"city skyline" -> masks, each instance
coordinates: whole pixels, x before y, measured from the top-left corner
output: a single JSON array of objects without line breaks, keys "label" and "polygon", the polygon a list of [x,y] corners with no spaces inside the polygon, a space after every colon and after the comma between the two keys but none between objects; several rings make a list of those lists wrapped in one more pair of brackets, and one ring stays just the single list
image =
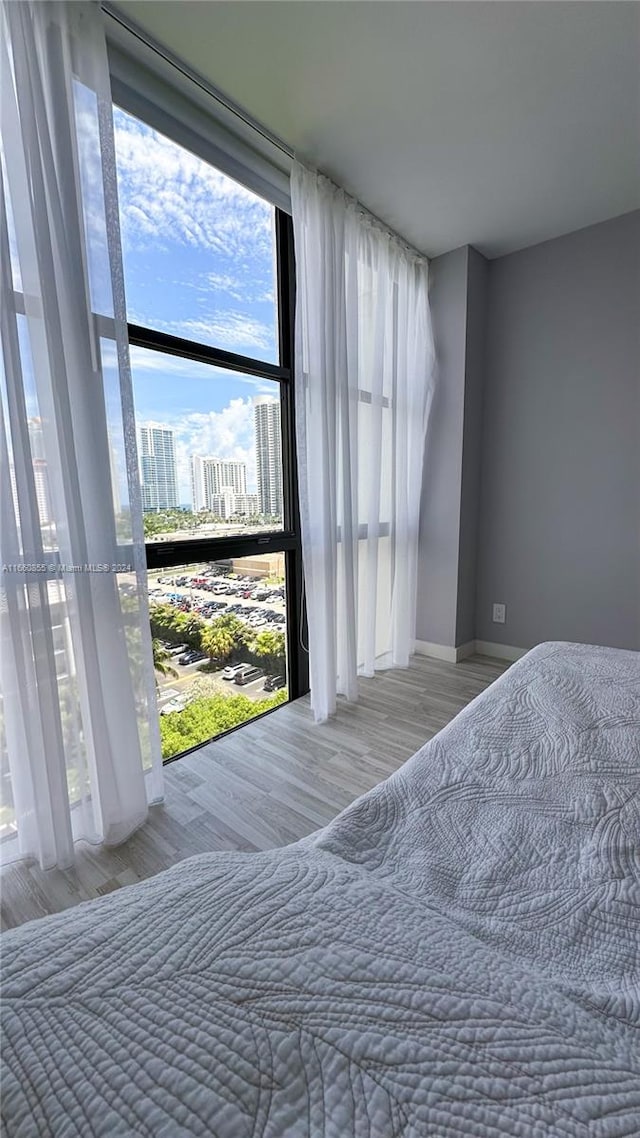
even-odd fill
[{"label": "city skyline", "polygon": [[[113,109],[128,320],[274,364],[278,358],[274,206],[120,108]],[[270,380],[132,345],[130,351],[136,423],[152,423],[173,432],[178,505],[193,507],[192,455],[246,464],[246,493],[258,493],[256,458],[254,397],[267,395],[279,400],[279,384]]]},{"label": "city skyline", "polygon": [[183,506],[191,505],[192,499],[191,456],[195,455],[245,463],[247,470],[247,492],[257,492],[254,396],[269,395],[279,400],[279,385],[274,381],[241,375],[208,365],[132,346],[130,350],[136,420],[172,430],[174,434],[179,503]]},{"label": "city skyline", "polygon": [[255,479],[248,479],[248,459],[227,458],[214,454],[191,453],[188,458],[189,476],[189,495],[187,500],[179,491],[174,429],[165,423],[148,421],[138,424],[139,462],[143,509],[147,512],[175,508],[190,508],[195,513],[205,510],[226,519],[235,515],[252,516],[258,513],[265,516],[282,517],[283,505],[281,427],[280,400],[276,396],[261,394],[252,399],[253,424],[253,443]]}]

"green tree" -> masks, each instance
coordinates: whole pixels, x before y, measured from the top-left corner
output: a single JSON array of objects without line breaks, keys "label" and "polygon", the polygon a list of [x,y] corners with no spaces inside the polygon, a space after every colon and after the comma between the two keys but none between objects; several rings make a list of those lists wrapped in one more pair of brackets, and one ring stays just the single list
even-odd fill
[{"label": "green tree", "polygon": [[224,613],[214,621],[212,627],[218,627],[226,629],[231,635],[234,641],[234,648],[238,650],[248,645],[252,639],[252,634],[248,626],[233,613]]},{"label": "green tree", "polygon": [[190,510],[174,509],[157,512],[148,512],[144,514],[143,523],[145,537],[153,537],[163,533],[172,532],[188,529],[193,529],[196,524],[196,518]]},{"label": "green tree", "polygon": [[187,614],[168,604],[159,604],[150,606],[150,621],[152,637],[164,639],[173,644],[186,643],[189,647],[199,649],[201,645],[201,635],[207,626],[201,618],[194,614]]},{"label": "green tree", "polygon": [[219,693],[209,697],[198,698],[190,703],[182,710],[162,716],[160,722],[163,758],[167,759],[213,738],[223,732],[241,724],[268,710],[285,702],[288,698],[286,691],[282,690],[269,698],[253,701],[243,694],[233,694]]},{"label": "green tree", "polygon": [[252,651],[259,657],[263,659],[268,672],[275,672],[284,675],[286,640],[284,632],[267,630],[263,630],[256,635],[252,645]]},{"label": "green tree", "polygon": [[217,620],[204,630],[201,635],[201,645],[202,651],[206,652],[212,665],[215,658],[225,660],[230,656],[235,646],[235,640],[232,632]]}]

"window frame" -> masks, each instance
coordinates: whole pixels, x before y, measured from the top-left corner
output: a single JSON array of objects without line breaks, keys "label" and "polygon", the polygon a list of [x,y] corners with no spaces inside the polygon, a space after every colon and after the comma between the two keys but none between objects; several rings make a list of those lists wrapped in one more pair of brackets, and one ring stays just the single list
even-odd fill
[{"label": "window frame", "polygon": [[[147,570],[179,567],[199,561],[213,561],[283,552],[285,556],[285,596],[287,659],[287,688],[290,702],[309,692],[308,641],[299,506],[295,425],[294,349],[295,291],[295,264],[292,219],[283,206],[283,194],[278,192],[281,173],[274,180],[275,193],[266,198],[275,210],[276,306],[278,325],[278,364],[264,361],[132,323],[128,323],[128,344],[278,382],[280,392],[283,494],[283,530],[238,535],[154,542],[144,541]],[[215,164],[216,146],[210,151],[201,109],[192,106],[182,95],[184,122],[193,118],[195,131],[185,130],[185,124],[165,115],[161,123],[157,121],[154,96],[165,98],[170,85],[158,76],[146,96],[137,92],[136,85],[152,82],[145,71],[144,75],[117,51],[110,50],[113,103],[171,139],[259,195],[260,189],[251,176],[244,182],[241,162],[239,170],[230,171],[225,163]],[[207,740],[163,761],[167,764],[207,744]],[[246,725],[241,724],[210,739],[210,743]],[[253,722],[272,711],[266,711],[246,722]],[[125,83],[122,79],[123,58],[126,64]],[[264,186],[270,182],[262,176]]]},{"label": "window frame", "polygon": [[[295,264],[293,249],[293,229],[290,216],[275,206],[275,231],[279,364],[270,363],[130,323],[128,327],[129,345],[153,350],[278,382],[280,391],[283,489],[283,530],[243,535],[153,542],[145,541],[146,570],[176,568],[196,562],[255,556],[271,552],[283,552],[285,556],[286,587],[285,592],[288,677],[287,682],[289,702],[309,692],[308,652],[306,648],[306,609],[304,595],[295,432],[294,350]],[[257,720],[268,711],[164,761],[169,763]]]}]

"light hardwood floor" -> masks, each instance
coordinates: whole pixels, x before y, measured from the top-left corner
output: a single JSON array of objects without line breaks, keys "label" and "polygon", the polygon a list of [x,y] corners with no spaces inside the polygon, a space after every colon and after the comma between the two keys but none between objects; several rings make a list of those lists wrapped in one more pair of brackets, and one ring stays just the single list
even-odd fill
[{"label": "light hardwood floor", "polygon": [[163,805],[152,808],[147,824],[114,850],[78,842],[74,869],[43,871],[34,862],[17,862],[2,871],[1,927],[5,929],[66,908],[150,876],[191,855],[216,850],[261,850],[294,842],[328,822],[352,800],[389,775],[506,669],[507,663],[476,656],[455,665],[416,656],[407,670],[391,671],[360,681],[360,700],[356,705],[340,701],[337,716],[322,726],[313,724],[308,696],[165,767],[166,799]]}]

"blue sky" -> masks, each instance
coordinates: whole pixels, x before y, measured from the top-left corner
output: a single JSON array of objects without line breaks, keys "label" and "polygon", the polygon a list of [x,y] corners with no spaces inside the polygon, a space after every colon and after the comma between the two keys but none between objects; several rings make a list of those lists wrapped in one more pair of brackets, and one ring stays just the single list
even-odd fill
[{"label": "blue sky", "polygon": [[[129,321],[271,362],[277,360],[276,309],[274,295],[274,268],[273,207],[226,176],[117,108],[114,115],[127,310]],[[190,500],[188,458],[192,452],[247,461],[249,487],[255,489],[252,395],[263,393],[277,394],[277,384],[132,347],[131,354],[137,422],[151,421],[166,424],[176,431],[180,497],[187,504]]]}]

